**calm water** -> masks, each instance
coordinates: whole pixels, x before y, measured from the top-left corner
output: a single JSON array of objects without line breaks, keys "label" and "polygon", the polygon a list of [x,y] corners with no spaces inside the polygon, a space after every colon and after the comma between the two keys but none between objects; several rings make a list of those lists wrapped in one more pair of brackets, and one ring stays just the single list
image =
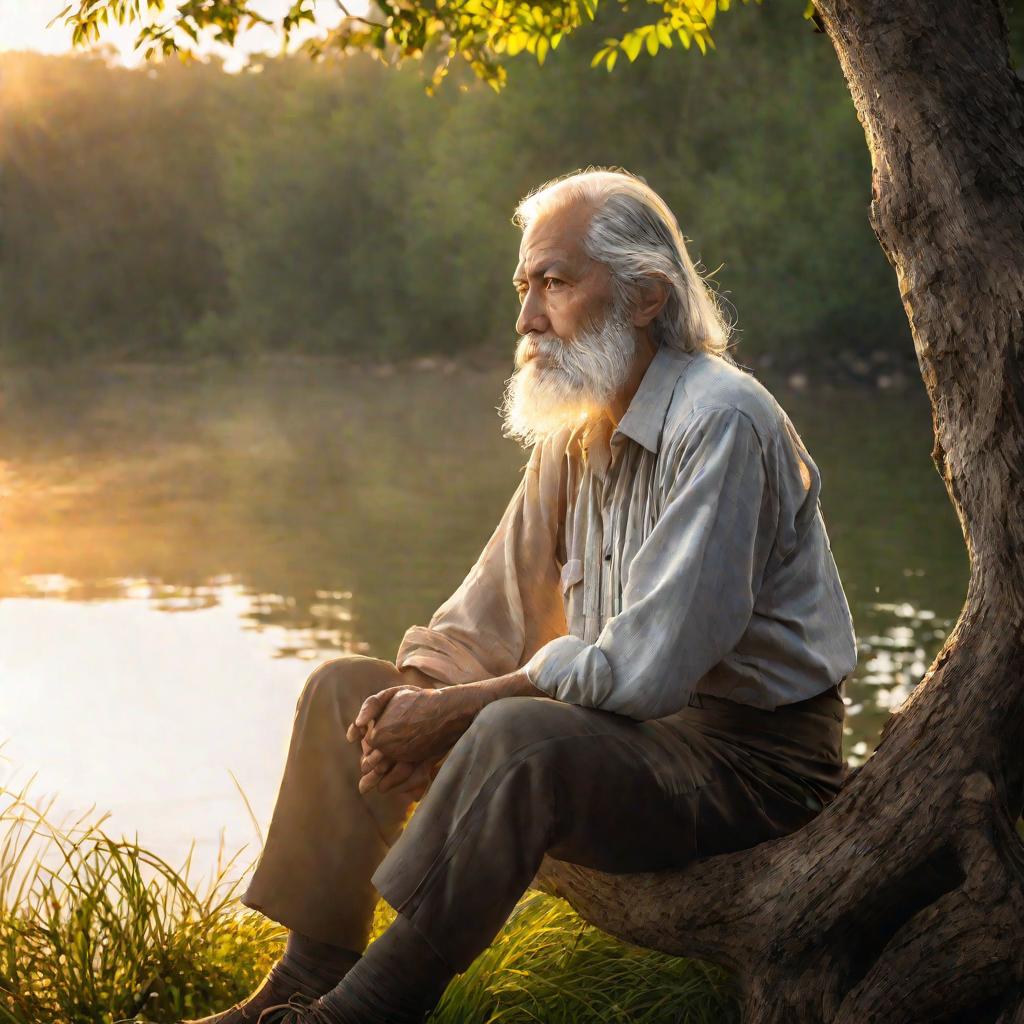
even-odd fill
[{"label": "calm water", "polygon": [[[470,567],[512,493],[526,454],[500,437],[496,413],[503,373],[433,364],[387,373],[346,370],[334,364],[283,364],[252,370],[136,370],[8,382],[2,427],[9,461],[0,463],[3,558],[0,562],[0,740],[6,738],[0,780],[15,786],[37,772],[32,792],[56,795],[61,812],[111,811],[110,830],[132,834],[174,861],[196,839],[198,864],[212,864],[219,845],[253,854],[273,805],[296,696],[313,665],[342,651],[393,657],[406,626],[425,622]],[[930,460],[930,418],[922,392],[777,392],[822,470],[825,518],[860,639],[860,663],[849,693],[848,756],[855,763],[870,754],[884,719],[922,675],[960,609],[968,571],[958,526]]]}]

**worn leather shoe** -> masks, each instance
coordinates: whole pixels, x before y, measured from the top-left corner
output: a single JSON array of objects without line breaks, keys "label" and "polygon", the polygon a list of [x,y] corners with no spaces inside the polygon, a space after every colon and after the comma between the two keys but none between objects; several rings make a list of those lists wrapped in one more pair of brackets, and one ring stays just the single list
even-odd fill
[{"label": "worn leather shoe", "polygon": [[180,1024],[258,1024],[260,1015],[265,1009],[286,1004],[289,999],[295,997],[298,985],[281,976],[280,968],[271,970],[258,989],[244,1000],[222,1011],[200,1019],[182,1021]]},{"label": "worn leather shoe", "polygon": [[257,1024],[261,1011],[247,1012],[245,1008],[246,1000],[220,1012],[200,1019],[181,1021],[180,1024]]},{"label": "worn leather shoe", "polygon": [[203,1018],[183,1021],[179,1024],[257,1024],[257,1017],[248,1015],[245,1011],[243,1003],[238,1003],[228,1009]]},{"label": "worn leather shoe", "polygon": [[257,1024],[337,1024],[335,1017],[328,1017],[319,1000],[296,994],[289,999],[287,1003],[266,1008],[258,1017]]}]

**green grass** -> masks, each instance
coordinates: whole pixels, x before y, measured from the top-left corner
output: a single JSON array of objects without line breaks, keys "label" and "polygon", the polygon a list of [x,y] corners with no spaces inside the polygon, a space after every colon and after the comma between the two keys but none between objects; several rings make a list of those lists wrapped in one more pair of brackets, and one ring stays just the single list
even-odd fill
[{"label": "green grass", "polygon": [[[220,863],[210,878],[200,883],[190,881],[191,863],[177,870],[134,842],[114,839],[103,831],[103,818],[58,825],[49,822],[50,806],[34,807],[26,793],[0,790],[0,1024],[112,1024],[117,1021],[172,1022],[222,1009],[252,990],[281,951],[284,929],[238,904],[238,878],[243,874],[235,860]],[[539,893],[528,893],[491,947],[451,985],[430,1021],[435,1024],[634,1022],[638,1024],[720,1024],[738,1020],[735,995],[725,974],[712,967],[627,946],[587,926],[561,902]],[[384,928],[393,912],[381,903],[375,928]]]},{"label": "green grass", "polygon": [[540,893],[530,893],[521,900],[513,916],[491,946],[451,985],[431,1018],[432,1024],[484,1024],[490,1022],[557,1024],[611,1024],[722,1024],[740,1020],[736,996],[727,976],[718,968],[696,961],[680,959],[629,946],[585,924],[563,902]]}]

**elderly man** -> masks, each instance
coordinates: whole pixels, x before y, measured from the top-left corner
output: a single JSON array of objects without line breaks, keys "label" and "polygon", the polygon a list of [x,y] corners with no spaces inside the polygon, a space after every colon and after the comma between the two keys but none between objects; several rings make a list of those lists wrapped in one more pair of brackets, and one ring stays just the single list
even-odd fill
[{"label": "elderly man", "polygon": [[[488,946],[547,855],[613,873],[666,869],[784,835],[804,824],[835,796],[842,779],[843,681],[857,661],[852,622],[820,512],[820,474],[787,416],[765,388],[725,356],[727,329],[667,204],[641,180],[625,172],[591,169],[548,183],[518,204],[515,221],[523,230],[514,283],[520,302],[516,364],[503,404],[505,431],[533,449],[526,470],[499,524],[463,583],[426,626],[408,629],[394,664],[361,657],[339,658],[315,670],[300,698],[285,772],[263,856],[243,901],[291,929],[285,954],[251,999],[210,1020],[223,1024],[400,1024],[424,1019],[450,980]],[[377,892],[399,912],[393,924],[364,952]],[[410,803],[427,792],[399,838]]]}]

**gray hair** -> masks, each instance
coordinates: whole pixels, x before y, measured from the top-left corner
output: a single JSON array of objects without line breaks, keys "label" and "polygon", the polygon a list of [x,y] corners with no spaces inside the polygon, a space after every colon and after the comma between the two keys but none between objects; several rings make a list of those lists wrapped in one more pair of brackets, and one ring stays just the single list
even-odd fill
[{"label": "gray hair", "polygon": [[731,329],[720,308],[717,294],[699,273],[689,255],[676,218],[662,198],[640,178],[622,169],[591,167],[548,181],[518,202],[512,222],[523,230],[537,217],[577,202],[587,202],[595,208],[582,243],[587,256],[609,267],[617,309],[633,310],[644,285],[658,278],[668,286],[668,300],[651,325],[651,341],[685,351],[703,351],[728,359],[726,353]]}]

